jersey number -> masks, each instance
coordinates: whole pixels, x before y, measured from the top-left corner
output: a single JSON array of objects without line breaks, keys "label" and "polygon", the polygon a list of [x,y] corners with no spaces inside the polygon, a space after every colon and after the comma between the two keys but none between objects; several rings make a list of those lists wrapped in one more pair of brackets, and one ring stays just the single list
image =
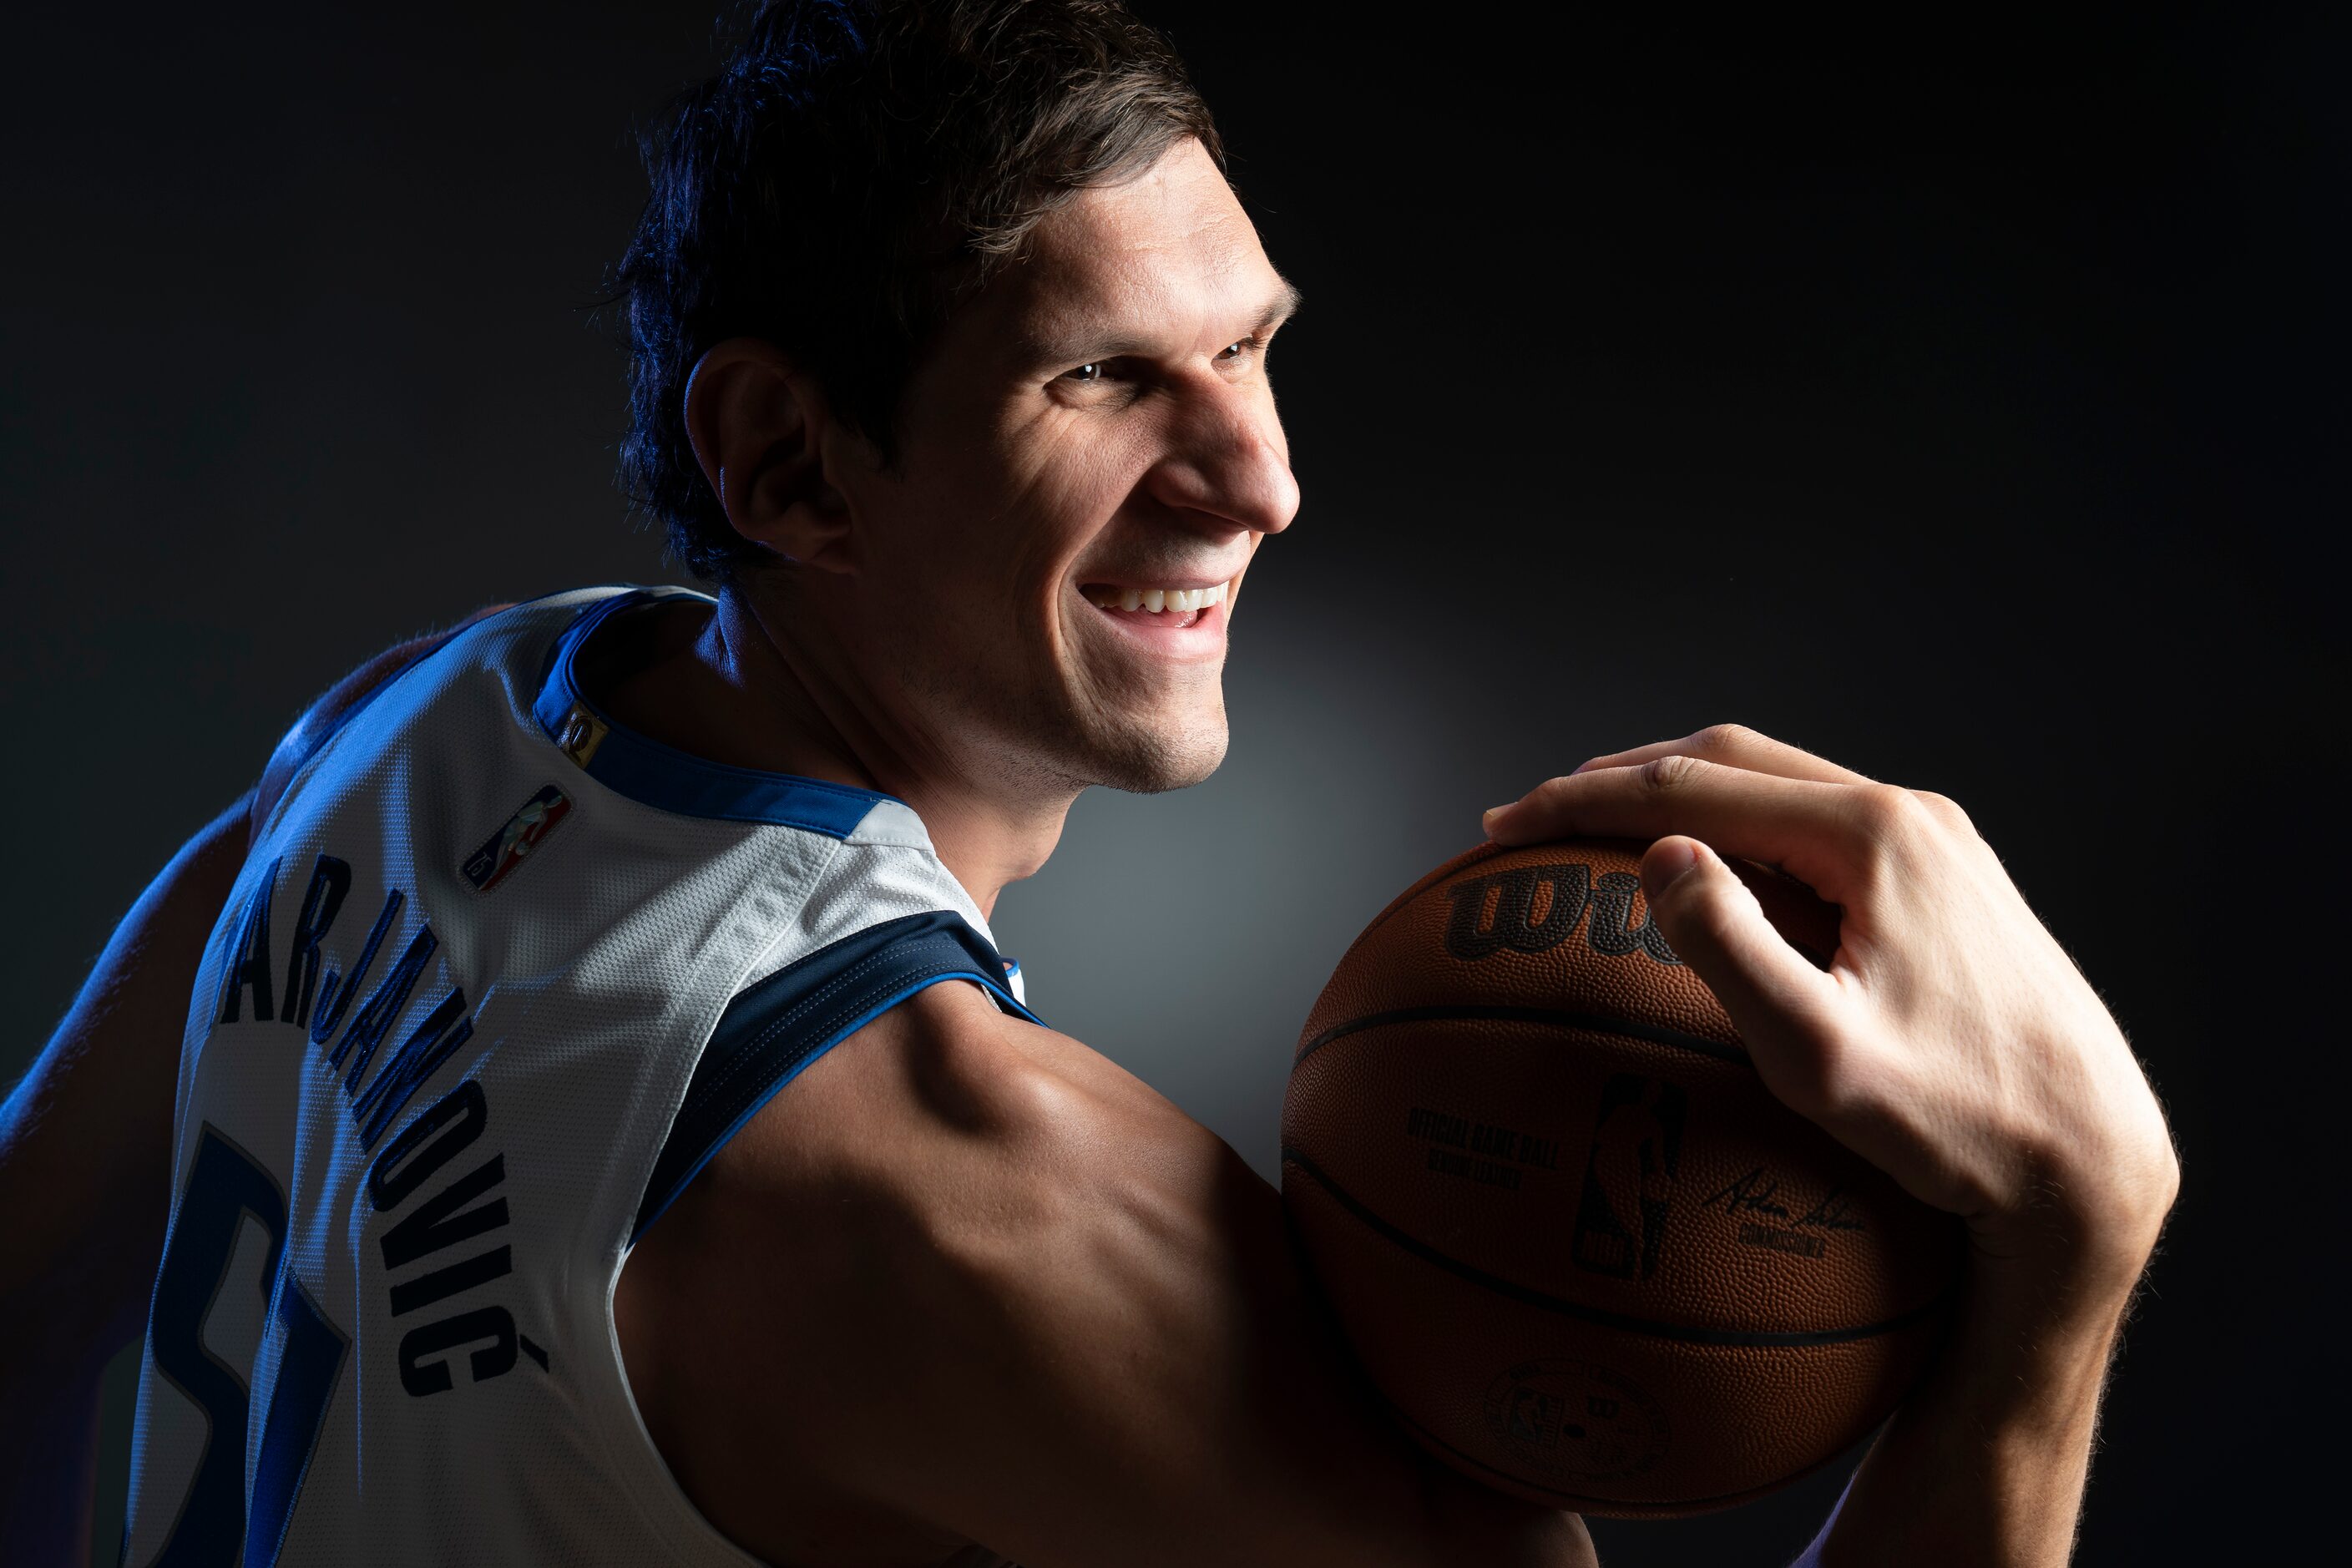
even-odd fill
[{"label": "jersey number", "polygon": [[[275,1562],[350,1342],[323,1315],[289,1269],[281,1268],[287,1225],[286,1202],[268,1172],[206,1124],[203,1129],[157,1278],[150,1325],[151,1352],[157,1369],[205,1411],[210,1426],[196,1473],[154,1568],[213,1568],[242,1562],[249,1568],[267,1568]],[[263,1424],[248,1511],[244,1484],[250,1398],[247,1384],[203,1344],[203,1327],[224,1284],[243,1216],[249,1215],[268,1233],[268,1256],[257,1284],[271,1314],[257,1362],[268,1355],[272,1333],[283,1339]]]}]

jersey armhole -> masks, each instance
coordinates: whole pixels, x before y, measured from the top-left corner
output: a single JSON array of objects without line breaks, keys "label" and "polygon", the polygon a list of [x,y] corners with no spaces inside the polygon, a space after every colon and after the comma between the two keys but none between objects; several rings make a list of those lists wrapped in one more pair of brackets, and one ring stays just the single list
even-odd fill
[{"label": "jersey armhole", "polygon": [[651,1172],[629,1238],[633,1247],[721,1147],[788,1082],[842,1040],[912,994],[945,980],[968,980],[982,985],[1003,1011],[1034,1023],[1038,1020],[1007,986],[1007,966],[986,940],[951,910],[933,910],[877,923],[806,955],[735,995],[712,1030]]}]

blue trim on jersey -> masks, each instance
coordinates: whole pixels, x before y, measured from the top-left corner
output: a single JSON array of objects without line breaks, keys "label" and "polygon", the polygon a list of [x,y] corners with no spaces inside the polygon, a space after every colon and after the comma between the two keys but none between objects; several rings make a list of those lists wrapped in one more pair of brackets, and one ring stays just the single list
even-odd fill
[{"label": "blue trim on jersey", "polygon": [[945,980],[964,979],[981,984],[1003,1011],[1035,1023],[1038,1019],[1004,988],[1003,961],[985,939],[952,911],[935,910],[881,922],[817,950],[736,995],[714,1027],[652,1170],[631,1237],[632,1247],[734,1134],[793,1078],[846,1037],[919,991]]},{"label": "blue trim on jersey", "polygon": [[795,775],[737,767],[694,756],[625,728],[583,695],[574,667],[580,649],[605,620],[618,612],[670,598],[701,595],[632,590],[584,608],[555,644],[532,706],[533,716],[550,740],[557,742],[572,712],[583,710],[606,729],[582,769],[614,791],[656,808],[686,816],[799,827],[837,838],[847,837],[878,803],[896,799],[884,794]]}]

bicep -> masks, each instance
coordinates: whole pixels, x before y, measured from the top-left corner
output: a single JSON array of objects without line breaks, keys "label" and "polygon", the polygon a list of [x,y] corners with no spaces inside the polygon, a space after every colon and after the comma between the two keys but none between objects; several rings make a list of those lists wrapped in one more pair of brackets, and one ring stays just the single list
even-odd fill
[{"label": "bicep", "polygon": [[933,1340],[921,1376],[942,1385],[951,1436],[927,1449],[917,1498],[1014,1560],[1029,1563],[1481,1563],[1567,1568],[1588,1552],[1580,1522],[1475,1487],[1423,1456],[1363,1382],[1307,1281],[1289,1239],[1277,1193],[1218,1139],[1187,1121],[1158,1130],[1114,1126],[1062,1151],[1048,1179],[1066,1194],[1068,1213],[916,1271],[904,1331]]},{"label": "bicep", "polygon": [[[173,1116],[179,1059],[191,996],[206,938],[245,859],[247,800],[241,800],[187,841],[122,919],[47,1046],[0,1110],[0,1211],[10,1215],[10,1246],[0,1258],[0,1307],[17,1333],[58,1353],[101,1359],[139,1330],[167,1217]],[[58,1303],[72,1307],[52,1325],[33,1322]]]},{"label": "bicep", "polygon": [[[942,1441],[925,1448],[921,1468],[900,1481],[920,1501],[1021,1562],[1431,1562],[1424,1468],[1373,1406],[1325,1329],[1285,1241],[1276,1195],[1236,1159],[1161,1149],[1100,1149],[1093,1168],[1067,1171],[1071,1214],[976,1239],[940,1238],[936,1256],[911,1268],[897,1324],[931,1345],[918,1376],[937,1385]],[[1162,1170],[1117,1169],[1136,1158]]]},{"label": "bicep", "polygon": [[[694,1293],[714,1316],[698,1340],[735,1370],[732,1384],[711,1383],[689,1443],[789,1458],[838,1486],[1031,1564],[1338,1562],[1405,1565],[1462,1561],[1564,1566],[1588,1561],[1580,1525],[1470,1486],[1423,1458],[1377,1405],[1328,1327],[1291,1248],[1277,1194],[1224,1144],[1131,1081],[1073,1081],[1052,1073],[926,1071],[925,1018],[978,1005],[948,994],[871,1027],[792,1089],[808,1096],[765,1129],[756,1121],[704,1220],[759,1227],[764,1244],[697,1249],[725,1264]],[[876,1163],[822,1161],[792,1126],[844,1128],[893,1090],[930,1102],[913,1133]]]}]

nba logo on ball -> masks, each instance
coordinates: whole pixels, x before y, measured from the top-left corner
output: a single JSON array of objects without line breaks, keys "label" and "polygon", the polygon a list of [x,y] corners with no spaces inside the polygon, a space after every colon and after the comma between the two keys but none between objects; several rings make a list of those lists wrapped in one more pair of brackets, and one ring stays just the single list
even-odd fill
[{"label": "nba logo on ball", "polygon": [[463,876],[479,892],[488,892],[509,876],[570,812],[572,803],[559,788],[550,784],[527,801],[502,827],[467,858],[460,869]]}]

